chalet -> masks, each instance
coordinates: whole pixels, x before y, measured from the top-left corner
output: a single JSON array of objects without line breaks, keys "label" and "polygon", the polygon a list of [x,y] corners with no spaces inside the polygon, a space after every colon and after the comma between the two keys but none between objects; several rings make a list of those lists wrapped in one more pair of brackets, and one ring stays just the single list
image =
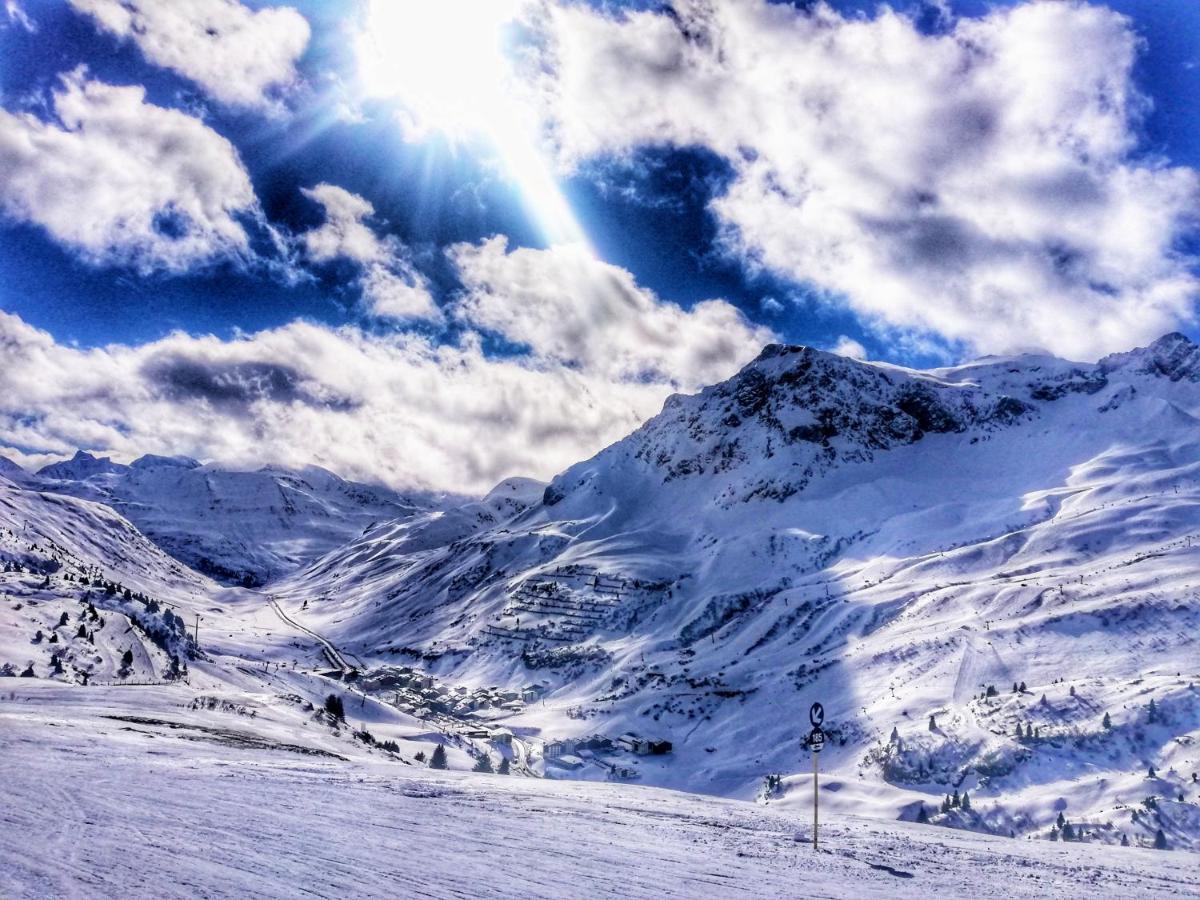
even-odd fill
[{"label": "chalet", "polygon": [[492,729],[489,735],[491,741],[494,743],[507,746],[512,744],[513,734],[510,730],[502,728]]}]

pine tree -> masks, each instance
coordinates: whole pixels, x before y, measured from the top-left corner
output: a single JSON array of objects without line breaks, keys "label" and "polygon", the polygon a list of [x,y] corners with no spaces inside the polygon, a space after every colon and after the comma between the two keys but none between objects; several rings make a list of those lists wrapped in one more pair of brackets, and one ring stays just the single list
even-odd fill
[{"label": "pine tree", "polygon": [[1157,713],[1157,707],[1154,699],[1151,699],[1148,707],[1148,721],[1151,723],[1156,723],[1158,718]]},{"label": "pine tree", "polygon": [[127,649],[122,656],[122,668],[127,669],[132,666],[134,659],[131,649]]},{"label": "pine tree", "polygon": [[80,624],[79,628],[77,632],[76,637],[86,639],[87,635],[87,629],[84,624]]},{"label": "pine tree", "polygon": [[1167,843],[1165,835],[1161,827],[1156,833],[1154,843],[1154,848],[1160,850],[1167,850]]},{"label": "pine tree", "polygon": [[510,763],[508,758],[503,758],[500,763],[497,769],[497,774],[504,775],[510,775]]},{"label": "pine tree", "polygon": [[1021,693],[1023,693],[1027,692],[1027,687],[1025,682],[1021,682],[1019,686],[1019,689]]},{"label": "pine tree", "polygon": [[900,738],[899,739],[898,729],[894,726],[889,740],[893,744],[898,743]]},{"label": "pine tree", "polygon": [[331,694],[327,696],[325,703],[325,711],[337,721],[344,721],[345,717],[344,706],[342,699],[338,695]]},{"label": "pine tree", "polygon": [[477,761],[472,771],[478,773],[494,774],[494,770],[489,756],[485,752]]},{"label": "pine tree", "polygon": [[1019,692],[1019,687],[1018,685],[1015,681],[1012,686],[1012,693],[1016,694],[1017,693]]},{"label": "pine tree", "polygon": [[1104,715],[1102,722],[1102,727],[1107,730],[1110,730],[1112,727],[1111,719],[1109,714],[1107,711]]},{"label": "pine tree", "polygon": [[1062,830],[1063,839],[1066,841],[1074,840],[1075,837],[1074,830],[1068,821],[1063,827]]},{"label": "pine tree", "polygon": [[960,808],[961,802],[957,789],[955,789],[952,796],[951,801],[951,808]]},{"label": "pine tree", "polygon": [[1076,691],[1075,686],[1072,685],[1069,690],[1069,694],[1073,697],[1076,696]]},{"label": "pine tree", "polygon": [[1128,836],[1122,831],[1121,842],[1121,847],[1128,847],[1129,843]]},{"label": "pine tree", "polygon": [[1016,726],[1016,738],[1019,740],[1023,739],[1024,735],[1021,724],[1019,721]]},{"label": "pine tree", "polygon": [[1056,824],[1059,829],[1063,828],[1065,824],[1065,818],[1061,810],[1058,815],[1056,820]]},{"label": "pine tree", "polygon": [[58,627],[62,627],[67,625],[69,621],[69,613],[63,612],[61,615],[58,625]]},{"label": "pine tree", "polygon": [[972,808],[971,807],[969,795],[966,791],[963,792],[961,803],[961,809],[968,811]]},{"label": "pine tree", "polygon": [[1152,779],[1157,778],[1156,769],[1151,765],[1148,769],[1148,777]]},{"label": "pine tree", "polygon": [[919,807],[919,811],[916,820],[919,823],[924,824],[928,824],[928,815],[923,804]]},{"label": "pine tree", "polygon": [[430,759],[429,767],[433,769],[447,769],[446,753],[443,745],[438,744],[435,748]]},{"label": "pine tree", "polygon": [[937,729],[935,717],[934,715],[930,715],[929,722],[929,731],[933,732]]}]

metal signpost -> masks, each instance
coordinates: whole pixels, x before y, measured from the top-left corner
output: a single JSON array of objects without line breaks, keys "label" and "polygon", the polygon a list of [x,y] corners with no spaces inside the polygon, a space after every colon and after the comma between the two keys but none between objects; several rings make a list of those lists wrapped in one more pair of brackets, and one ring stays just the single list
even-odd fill
[{"label": "metal signpost", "polygon": [[821,703],[817,702],[810,707],[810,721],[812,725],[812,729],[807,738],[807,744],[812,753],[813,765],[813,807],[814,823],[812,840],[814,851],[818,850],[819,807],[818,786],[819,771],[818,766],[818,755],[823,748],[825,740],[825,734],[821,728],[824,718],[824,711]]}]

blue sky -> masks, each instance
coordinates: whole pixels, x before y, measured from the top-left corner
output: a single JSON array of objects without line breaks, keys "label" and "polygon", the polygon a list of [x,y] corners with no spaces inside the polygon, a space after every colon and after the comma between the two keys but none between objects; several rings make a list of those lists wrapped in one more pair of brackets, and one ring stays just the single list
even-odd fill
[{"label": "blue sky", "polygon": [[[316,462],[392,483],[479,489],[505,473],[545,476],[644,420],[667,394],[731,375],[765,339],[786,340],[916,366],[1036,347],[1090,359],[1174,327],[1195,336],[1195,170],[1200,168],[1200,6],[1189,0],[1073,5],[1026,15],[1022,4],[898,3],[890,13],[863,2],[785,6],[740,0],[713,14],[700,5],[547,3],[518,29],[505,21],[507,69],[484,69],[471,42],[486,39],[466,0],[452,30],[417,0],[399,1],[386,16],[361,3],[194,1],[165,15],[108,0],[9,0],[0,12],[0,164],[0,306],[25,342],[53,342],[63,382],[110,363],[119,373],[87,424],[67,427],[44,410],[13,401],[0,441],[31,465],[82,446],[130,457],[141,448],[242,461]],[[522,424],[507,451],[463,465],[380,464],[332,445],[297,451],[294,421],[264,442],[284,403],[246,375],[245,365],[282,365],[254,335],[297,335],[299,329],[421,357],[443,373],[452,354],[472,354],[486,385],[499,365],[540,396],[539,374],[561,410]],[[150,355],[199,353],[245,390],[245,408],[223,413],[199,390],[182,398],[144,376]],[[163,422],[199,414],[206,424],[151,437],[129,423],[135,396],[151,397]],[[449,453],[442,441],[490,441],[483,415],[452,440],[431,411],[414,454]],[[288,370],[316,396],[348,393],[298,363]],[[597,420],[580,426],[568,399],[584,394]],[[140,128],[161,138],[148,163],[138,148]],[[386,57],[367,79],[364,36]],[[330,403],[330,434],[337,435],[349,405]],[[150,187],[122,174],[141,165],[156,173]],[[464,425],[451,397],[474,387],[447,387],[447,415]],[[526,115],[535,126],[519,134],[507,121]],[[510,162],[527,150],[544,171]],[[570,234],[547,227],[552,206]],[[567,317],[605,327],[557,328]],[[144,96],[103,92],[116,87],[145,89]],[[81,389],[64,383],[59,404]]]}]

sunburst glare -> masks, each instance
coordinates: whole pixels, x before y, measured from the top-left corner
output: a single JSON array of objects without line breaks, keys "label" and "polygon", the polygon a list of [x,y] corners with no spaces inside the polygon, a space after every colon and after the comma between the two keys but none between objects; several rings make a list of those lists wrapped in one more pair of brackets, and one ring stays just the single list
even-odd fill
[{"label": "sunburst glare", "polygon": [[521,193],[522,202],[549,244],[587,244],[584,232],[561,189],[538,139],[538,121],[528,104],[521,101],[505,39],[528,5],[524,0],[371,0],[355,47],[361,88],[370,96],[396,101],[405,138],[416,142],[436,131],[458,144],[483,142]]}]

